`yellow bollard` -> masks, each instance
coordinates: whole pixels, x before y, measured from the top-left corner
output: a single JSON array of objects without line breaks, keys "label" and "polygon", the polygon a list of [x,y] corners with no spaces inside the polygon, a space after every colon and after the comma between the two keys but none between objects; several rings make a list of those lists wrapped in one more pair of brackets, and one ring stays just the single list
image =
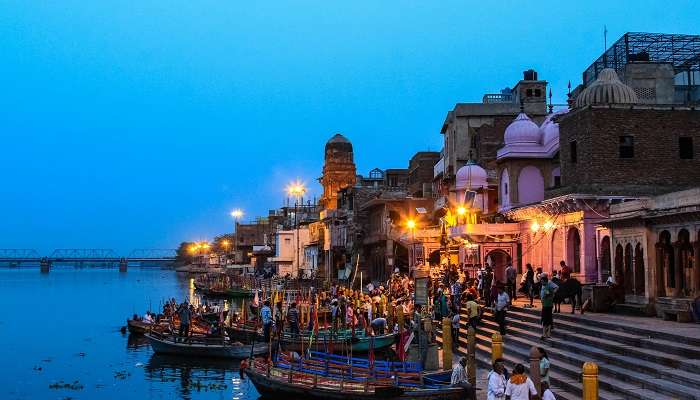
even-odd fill
[{"label": "yellow bollard", "polygon": [[598,367],[596,363],[590,362],[584,363],[582,368],[583,372],[583,393],[582,400],[598,400]]},{"label": "yellow bollard", "polygon": [[476,360],[475,356],[476,348],[476,343],[475,332],[474,328],[470,326],[468,329],[468,357],[467,374],[469,382],[473,388],[476,388]]},{"label": "yellow bollard", "polygon": [[443,355],[443,370],[447,371],[452,369],[452,343],[451,320],[445,316],[442,321]]},{"label": "yellow bollard", "polygon": [[503,354],[503,339],[500,333],[497,332],[492,335],[492,348],[491,357],[492,363],[497,359],[502,358]]}]

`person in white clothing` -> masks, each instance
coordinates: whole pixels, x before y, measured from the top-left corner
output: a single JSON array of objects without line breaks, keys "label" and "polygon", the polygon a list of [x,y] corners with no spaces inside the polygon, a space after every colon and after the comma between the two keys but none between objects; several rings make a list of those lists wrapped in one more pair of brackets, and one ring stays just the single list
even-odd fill
[{"label": "person in white clothing", "polygon": [[487,377],[488,381],[487,392],[487,400],[505,400],[506,381],[507,382],[504,372],[505,368],[504,369],[503,359],[499,358],[494,361],[492,371],[490,371]]},{"label": "person in white clothing", "polygon": [[469,383],[467,374],[466,370],[467,362],[467,357],[462,357],[458,363],[454,364],[451,377],[451,386],[458,386],[470,391],[472,390],[472,386]]},{"label": "person in white clothing", "polygon": [[525,367],[521,364],[517,364],[514,369],[513,374],[506,384],[506,391],[505,389],[506,400],[529,400],[531,396],[537,396],[538,393],[531,379],[525,375]]},{"label": "person in white clothing", "polygon": [[546,382],[541,382],[541,386],[543,391],[542,400],[556,400],[556,398],[553,393],[551,389],[549,388],[549,384]]}]

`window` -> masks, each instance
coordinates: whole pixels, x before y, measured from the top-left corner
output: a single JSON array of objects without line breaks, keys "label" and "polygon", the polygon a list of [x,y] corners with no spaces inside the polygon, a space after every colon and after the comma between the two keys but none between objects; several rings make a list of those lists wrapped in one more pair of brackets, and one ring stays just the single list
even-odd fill
[{"label": "window", "polygon": [[679,155],[680,159],[693,159],[694,155],[693,142],[692,137],[679,137]]},{"label": "window", "polygon": [[528,97],[532,97],[533,95],[533,89],[527,89],[526,92],[526,96]]},{"label": "window", "polygon": [[554,176],[554,187],[558,187],[557,188],[561,186],[561,176]]},{"label": "window", "polygon": [[534,89],[534,93],[535,97],[541,97],[541,89]]},{"label": "window", "polygon": [[619,158],[634,158],[634,143],[633,136],[625,135],[627,136],[619,136]]},{"label": "window", "polygon": [[570,144],[570,159],[571,163],[576,163],[577,161],[577,142],[575,141],[571,141]]}]

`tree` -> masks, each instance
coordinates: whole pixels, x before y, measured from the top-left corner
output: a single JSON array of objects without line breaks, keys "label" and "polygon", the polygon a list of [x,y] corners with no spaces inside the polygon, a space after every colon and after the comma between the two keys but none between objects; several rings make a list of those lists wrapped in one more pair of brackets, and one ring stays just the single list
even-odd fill
[{"label": "tree", "polygon": [[181,242],[176,251],[176,261],[175,259],[176,264],[182,265],[193,264],[194,255],[191,251],[192,246],[196,243],[184,241],[186,242]]}]

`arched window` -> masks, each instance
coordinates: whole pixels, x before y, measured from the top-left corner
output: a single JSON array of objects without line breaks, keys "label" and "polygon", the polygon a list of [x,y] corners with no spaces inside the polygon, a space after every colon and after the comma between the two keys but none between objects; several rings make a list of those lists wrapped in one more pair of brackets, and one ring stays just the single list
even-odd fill
[{"label": "arched window", "polygon": [[675,288],[675,264],[673,248],[671,244],[671,234],[665,230],[660,232],[658,241],[656,245],[657,259],[657,270],[656,274],[657,278],[657,295],[662,296],[667,296],[666,288]]},{"label": "arched window", "polygon": [[518,202],[521,204],[526,204],[535,203],[544,200],[544,179],[539,169],[533,166],[525,166],[520,172],[518,178]]}]

